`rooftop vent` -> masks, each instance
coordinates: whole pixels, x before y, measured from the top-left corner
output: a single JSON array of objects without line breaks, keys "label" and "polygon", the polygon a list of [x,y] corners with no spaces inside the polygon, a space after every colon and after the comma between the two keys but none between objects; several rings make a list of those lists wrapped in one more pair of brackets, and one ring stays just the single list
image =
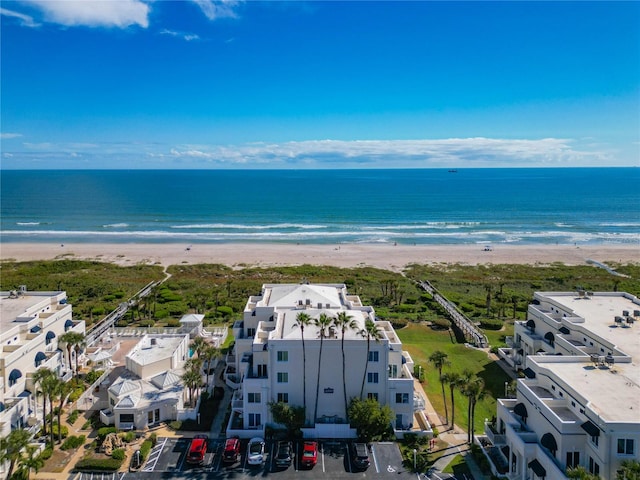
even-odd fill
[{"label": "rooftop vent", "polygon": [[153,346],[157,345],[157,339],[155,338],[151,338],[150,341],[151,346]]}]

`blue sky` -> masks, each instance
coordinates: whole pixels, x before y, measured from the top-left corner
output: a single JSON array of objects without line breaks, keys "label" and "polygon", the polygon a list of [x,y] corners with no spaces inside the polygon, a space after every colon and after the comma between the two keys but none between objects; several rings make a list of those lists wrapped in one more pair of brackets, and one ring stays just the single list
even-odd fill
[{"label": "blue sky", "polygon": [[1,1],[1,168],[310,168],[592,166],[640,165],[640,2],[495,2],[241,2],[130,0],[106,1]]}]

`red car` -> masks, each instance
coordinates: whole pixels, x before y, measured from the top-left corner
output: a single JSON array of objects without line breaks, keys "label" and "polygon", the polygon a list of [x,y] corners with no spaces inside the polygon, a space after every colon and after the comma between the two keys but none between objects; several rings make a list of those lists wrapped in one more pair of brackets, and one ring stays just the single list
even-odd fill
[{"label": "red car", "polygon": [[303,451],[300,460],[301,466],[308,468],[311,468],[316,465],[318,452],[317,442],[307,441],[303,445]]},{"label": "red car", "polygon": [[239,438],[230,438],[226,440],[223,455],[223,462],[230,463],[234,463],[237,461],[240,451],[240,442]]},{"label": "red car", "polygon": [[202,464],[204,461],[205,455],[207,451],[207,443],[208,437],[205,435],[196,435],[192,441],[186,458],[187,463],[194,464]]}]

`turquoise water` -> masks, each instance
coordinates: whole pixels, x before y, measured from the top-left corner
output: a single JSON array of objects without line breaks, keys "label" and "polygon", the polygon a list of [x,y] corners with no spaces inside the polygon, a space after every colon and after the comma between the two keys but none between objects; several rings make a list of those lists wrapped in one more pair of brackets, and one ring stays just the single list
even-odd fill
[{"label": "turquoise water", "polygon": [[1,171],[1,233],[3,242],[35,241],[52,242],[236,242],[363,243],[444,244],[495,243],[532,244],[569,244],[638,243],[640,239],[640,168],[572,168],[568,169],[460,169],[455,172],[437,169],[409,170],[306,170],[258,171],[254,170],[72,171]]}]

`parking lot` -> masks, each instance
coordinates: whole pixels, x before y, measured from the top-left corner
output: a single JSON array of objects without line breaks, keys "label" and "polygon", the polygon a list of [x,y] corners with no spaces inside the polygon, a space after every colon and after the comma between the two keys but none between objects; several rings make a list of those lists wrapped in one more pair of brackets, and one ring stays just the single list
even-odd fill
[{"label": "parking lot", "polygon": [[370,465],[365,471],[354,468],[347,442],[326,440],[318,442],[318,453],[317,464],[311,469],[301,468],[299,461],[302,445],[294,444],[295,459],[292,465],[286,468],[277,467],[274,462],[276,442],[267,442],[265,452],[265,462],[259,466],[247,465],[247,441],[242,442],[240,457],[235,464],[222,463],[223,440],[209,440],[203,465],[191,465],[186,462],[186,456],[191,440],[187,438],[158,438],[157,444],[151,452],[141,472],[124,474],[128,478],[150,478],[150,476],[175,477],[231,478],[270,477],[286,479],[303,478],[309,479],[360,478],[387,479],[415,479],[419,476],[403,469],[399,448],[395,443],[387,442],[375,443],[370,446],[369,453]]}]

